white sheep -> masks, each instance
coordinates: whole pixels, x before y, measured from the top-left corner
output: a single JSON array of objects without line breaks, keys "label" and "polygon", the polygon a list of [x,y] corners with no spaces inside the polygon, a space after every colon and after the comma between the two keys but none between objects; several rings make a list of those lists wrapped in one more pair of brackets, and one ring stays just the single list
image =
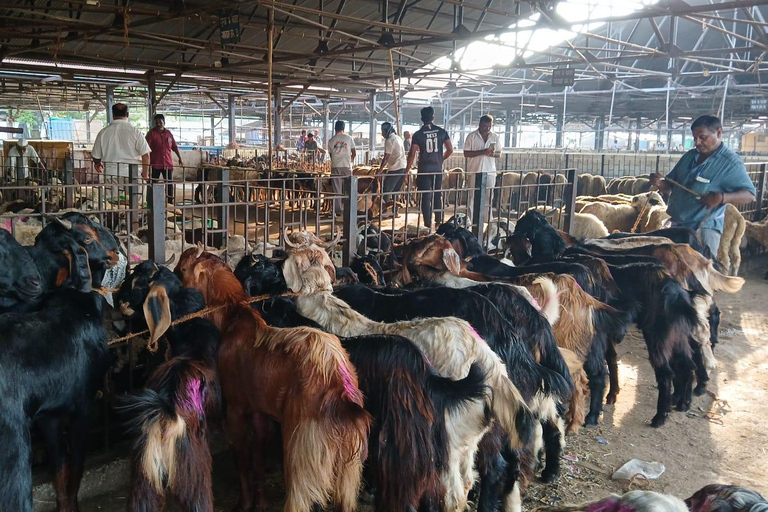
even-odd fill
[{"label": "white sheep", "polygon": [[638,216],[638,212],[631,204],[614,204],[599,202],[592,202],[587,204],[580,210],[579,214],[592,214],[602,221],[609,232],[617,230],[623,232],[629,232]]},{"label": "white sheep", "polygon": [[[569,234],[576,238],[599,238],[608,236],[609,232],[607,228],[597,216],[581,212],[573,214]],[[557,209],[546,206],[540,206],[535,208],[549,218],[550,223],[557,228],[562,227],[561,216],[564,211],[562,207]]]}]

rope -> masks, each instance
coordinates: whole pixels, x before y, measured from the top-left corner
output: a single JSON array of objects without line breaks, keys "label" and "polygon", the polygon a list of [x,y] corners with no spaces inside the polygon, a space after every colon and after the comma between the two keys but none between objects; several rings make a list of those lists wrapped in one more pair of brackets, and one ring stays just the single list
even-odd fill
[{"label": "rope", "polygon": [[636,231],[650,203],[650,195],[649,195],[646,201],[631,230],[630,233],[634,234]]},{"label": "rope", "polygon": [[[274,295],[266,294],[254,297],[238,303],[228,303],[217,306],[207,307],[199,311],[181,317],[169,324],[169,328],[175,326],[193,319],[202,317],[219,310],[227,307],[239,304],[249,304],[274,297],[294,297],[299,295],[295,293],[286,293],[279,295]],[[123,342],[136,337],[142,336],[149,333],[149,328],[143,331],[112,339],[107,342],[108,346]],[[157,342],[150,342],[147,345],[148,351],[155,353],[158,347]]]}]

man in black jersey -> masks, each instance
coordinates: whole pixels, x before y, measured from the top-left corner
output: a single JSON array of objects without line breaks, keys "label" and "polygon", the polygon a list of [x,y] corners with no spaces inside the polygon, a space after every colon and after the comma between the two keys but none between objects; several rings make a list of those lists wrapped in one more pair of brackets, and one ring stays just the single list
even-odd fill
[{"label": "man in black jersey", "polygon": [[441,225],[443,218],[443,201],[442,192],[438,191],[442,188],[442,169],[443,163],[454,151],[448,134],[444,129],[433,124],[434,118],[434,108],[425,106],[421,111],[422,128],[415,133],[412,138],[412,144],[408,154],[406,170],[406,176],[413,164],[417,151],[419,156],[416,181],[418,190],[422,191],[421,204],[421,209],[426,228],[432,228],[432,214],[434,209],[436,223]]}]

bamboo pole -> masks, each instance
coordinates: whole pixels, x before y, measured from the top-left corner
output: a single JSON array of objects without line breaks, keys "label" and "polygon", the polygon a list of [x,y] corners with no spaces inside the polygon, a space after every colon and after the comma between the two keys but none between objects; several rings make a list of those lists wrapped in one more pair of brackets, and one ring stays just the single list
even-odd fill
[{"label": "bamboo pole", "polygon": [[392,89],[395,112],[396,126],[398,130],[400,129],[399,104],[397,92],[395,82],[394,69],[392,53],[391,48],[388,53],[389,55]]},{"label": "bamboo pole", "polygon": [[267,103],[268,123],[268,149],[269,153],[268,160],[268,168],[271,172],[273,168],[272,162],[273,154],[273,94],[273,49],[274,27],[274,8],[269,8],[268,39],[268,99]]}]

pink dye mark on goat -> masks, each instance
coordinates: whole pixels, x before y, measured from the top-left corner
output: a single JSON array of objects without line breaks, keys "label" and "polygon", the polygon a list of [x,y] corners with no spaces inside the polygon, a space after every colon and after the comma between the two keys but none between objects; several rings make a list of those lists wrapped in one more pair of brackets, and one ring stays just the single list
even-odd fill
[{"label": "pink dye mark on goat", "polygon": [[187,381],[183,395],[180,399],[180,401],[184,408],[191,410],[200,415],[202,415],[204,411],[202,391],[202,383],[200,379],[191,379]]},{"label": "pink dye mark on goat", "polygon": [[357,404],[362,405],[363,403],[362,397],[358,388],[356,385],[349,369],[345,363],[341,362],[339,365],[339,372],[341,376],[345,392],[349,398]]},{"label": "pink dye mark on goat", "polygon": [[0,229],[1,228],[9,232],[12,232],[12,224],[10,219],[7,219],[1,227],[0,225]]},{"label": "pink dye mark on goat", "polygon": [[472,325],[469,326],[470,330],[475,337],[476,338],[484,343],[485,343],[485,341],[474,328]]},{"label": "pink dye mark on goat", "polygon": [[141,262],[141,258],[137,255],[136,254],[132,254],[130,255],[132,263],[133,262]]}]

